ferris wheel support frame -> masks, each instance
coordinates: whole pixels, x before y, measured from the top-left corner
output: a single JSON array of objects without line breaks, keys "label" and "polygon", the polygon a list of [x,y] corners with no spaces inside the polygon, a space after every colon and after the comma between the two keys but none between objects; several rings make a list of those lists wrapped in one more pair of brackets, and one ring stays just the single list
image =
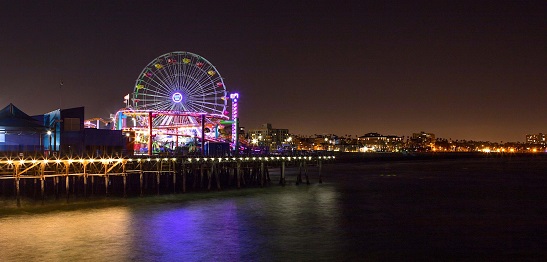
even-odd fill
[{"label": "ferris wheel support frame", "polygon": [[[153,127],[153,118],[160,115],[169,114],[169,112],[159,112],[149,111],[147,112],[148,116],[148,148],[147,153],[150,157],[151,156],[153,155],[152,148]],[[205,121],[207,117],[212,118],[223,118],[220,116],[211,114],[203,113],[196,113],[200,116],[201,122],[201,138],[200,136],[201,144],[201,154],[204,155],[205,132]],[[122,112],[121,115],[125,115]],[[177,135],[177,140],[178,138],[178,133]]]}]

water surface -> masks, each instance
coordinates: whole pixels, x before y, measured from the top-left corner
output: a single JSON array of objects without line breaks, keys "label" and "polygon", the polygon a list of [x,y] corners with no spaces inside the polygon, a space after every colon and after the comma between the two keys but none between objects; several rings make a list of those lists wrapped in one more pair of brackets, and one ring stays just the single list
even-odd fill
[{"label": "water surface", "polygon": [[[269,187],[124,199],[113,199],[72,204],[48,204],[44,207],[29,208],[15,212],[7,207],[0,211],[0,254],[3,261],[291,261],[324,261],[405,260],[412,258],[424,260],[449,259],[463,260],[478,259],[510,260],[515,259],[546,259],[547,219],[546,185],[547,161],[540,159],[510,159],[506,158],[401,162],[374,162],[324,165],[325,183],[318,185],[316,174],[312,169],[311,185],[294,185],[294,177],[289,176],[288,186],[282,187],[273,182]],[[276,170],[272,170],[274,181]]]}]

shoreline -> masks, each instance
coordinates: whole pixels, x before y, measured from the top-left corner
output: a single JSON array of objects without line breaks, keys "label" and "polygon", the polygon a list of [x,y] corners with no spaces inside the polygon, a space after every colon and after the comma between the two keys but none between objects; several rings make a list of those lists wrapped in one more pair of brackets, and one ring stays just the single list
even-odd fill
[{"label": "shoreline", "polygon": [[495,153],[472,152],[407,152],[403,153],[399,152],[375,153],[364,153],[342,152],[334,152],[335,159],[334,163],[370,162],[383,161],[404,161],[427,160],[448,160],[452,159],[456,160],[467,159],[481,159],[504,158],[534,158],[543,159],[547,157],[547,153],[501,153],[493,152]]}]

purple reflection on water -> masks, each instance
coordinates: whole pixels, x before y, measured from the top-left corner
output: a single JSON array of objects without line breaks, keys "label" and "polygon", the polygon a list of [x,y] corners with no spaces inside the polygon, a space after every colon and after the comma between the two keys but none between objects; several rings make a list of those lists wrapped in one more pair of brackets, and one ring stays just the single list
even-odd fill
[{"label": "purple reflection on water", "polygon": [[247,231],[241,228],[242,224],[238,219],[236,202],[231,201],[213,201],[218,203],[208,204],[208,210],[198,207],[187,207],[165,211],[160,209],[156,212],[145,214],[138,214],[138,220],[134,221],[135,233],[134,245],[141,246],[135,249],[145,253],[135,254],[134,258],[167,261],[196,260],[215,259],[226,261],[241,260],[242,244],[246,254],[253,247],[244,235]]}]

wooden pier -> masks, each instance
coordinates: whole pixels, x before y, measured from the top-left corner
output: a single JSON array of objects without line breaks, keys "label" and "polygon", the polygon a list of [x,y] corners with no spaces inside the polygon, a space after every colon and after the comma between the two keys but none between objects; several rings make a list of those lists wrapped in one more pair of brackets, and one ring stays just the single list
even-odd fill
[{"label": "wooden pier", "polygon": [[0,194],[4,197],[16,197],[17,206],[21,206],[21,197],[44,200],[53,196],[58,199],[60,195],[65,195],[68,200],[72,196],[77,197],[95,195],[142,196],[148,194],[183,193],[189,190],[210,190],[214,188],[220,190],[225,187],[233,187],[240,188],[245,187],[264,186],[271,183],[269,170],[273,168],[279,168],[279,185],[286,185],[286,167],[297,168],[296,184],[305,183],[310,184],[308,169],[313,168],[318,172],[318,182],[322,184],[322,164],[335,160],[333,156],[259,156],[254,157],[168,157],[102,158],[74,158],[42,159],[0,158]]}]

